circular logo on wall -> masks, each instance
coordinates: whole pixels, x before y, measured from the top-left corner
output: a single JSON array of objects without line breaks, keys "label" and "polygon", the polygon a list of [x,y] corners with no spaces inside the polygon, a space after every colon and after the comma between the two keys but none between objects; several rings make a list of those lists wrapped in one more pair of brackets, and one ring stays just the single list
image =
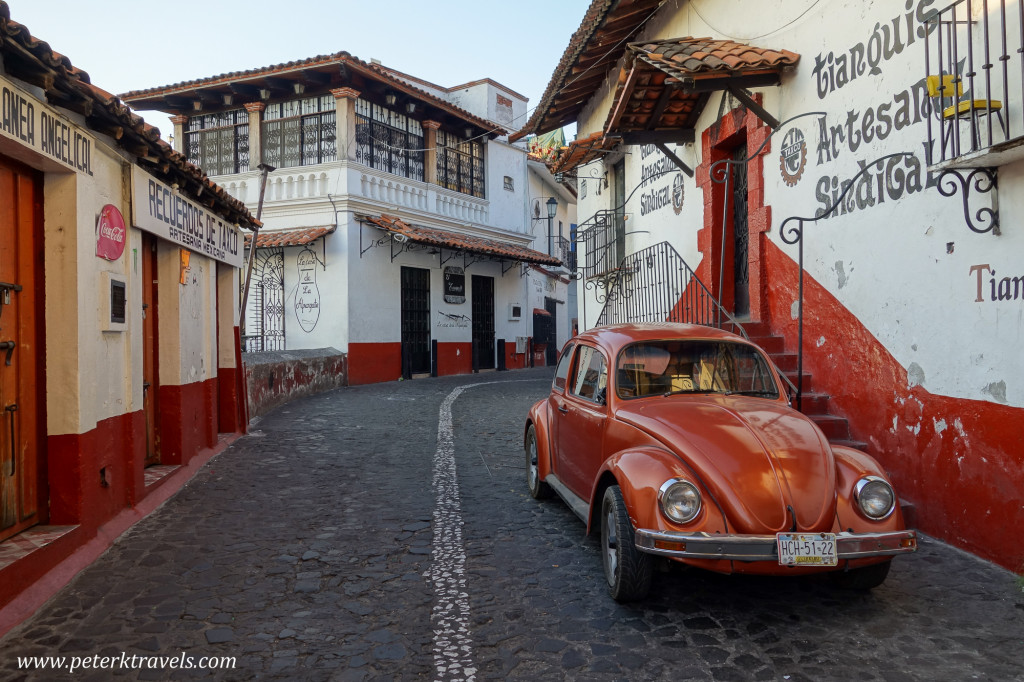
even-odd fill
[{"label": "circular logo on wall", "polygon": [[673,180],[671,198],[672,196],[672,205],[675,214],[680,214],[683,207],[684,199],[684,179],[682,173],[676,173]]},{"label": "circular logo on wall", "polygon": [[794,128],[787,132],[783,140],[780,161],[780,168],[783,180],[789,186],[794,186],[800,179],[805,169],[807,152],[804,135],[799,129]]}]

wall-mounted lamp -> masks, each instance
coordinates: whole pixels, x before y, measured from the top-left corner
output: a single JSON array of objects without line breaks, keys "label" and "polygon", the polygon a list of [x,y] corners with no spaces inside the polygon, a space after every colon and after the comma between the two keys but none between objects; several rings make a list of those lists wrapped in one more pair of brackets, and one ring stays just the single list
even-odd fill
[{"label": "wall-mounted lamp", "polygon": [[384,98],[385,102],[388,106],[394,106],[397,100],[397,96],[394,92],[389,90],[385,94]]},{"label": "wall-mounted lamp", "polygon": [[553,219],[557,212],[558,208],[558,202],[556,198],[552,196],[546,201],[548,225],[548,255],[553,255]]},{"label": "wall-mounted lamp", "polygon": [[409,114],[413,114],[415,111],[417,106],[415,102],[407,102],[405,106],[406,112]]},{"label": "wall-mounted lamp", "polygon": [[270,97],[270,90],[266,88],[260,88],[259,91],[259,96],[261,100],[268,100]]},{"label": "wall-mounted lamp", "polygon": [[233,103],[233,94],[224,94],[222,96],[223,102],[225,106],[231,106]]},{"label": "wall-mounted lamp", "polygon": [[192,101],[193,110],[198,111],[202,110],[202,101],[197,99]]},{"label": "wall-mounted lamp", "polygon": [[305,90],[305,83],[293,82],[293,87],[295,94],[304,94]]},{"label": "wall-mounted lamp", "polygon": [[467,126],[464,131],[464,134],[466,139],[470,139],[473,135],[473,129],[471,126]]}]

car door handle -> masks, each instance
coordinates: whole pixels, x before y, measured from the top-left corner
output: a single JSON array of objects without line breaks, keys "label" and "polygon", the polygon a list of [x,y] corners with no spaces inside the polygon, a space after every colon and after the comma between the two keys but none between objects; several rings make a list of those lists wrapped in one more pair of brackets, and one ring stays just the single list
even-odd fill
[{"label": "car door handle", "polygon": [[558,406],[558,411],[563,414],[567,414],[568,410],[568,408],[564,406]]}]

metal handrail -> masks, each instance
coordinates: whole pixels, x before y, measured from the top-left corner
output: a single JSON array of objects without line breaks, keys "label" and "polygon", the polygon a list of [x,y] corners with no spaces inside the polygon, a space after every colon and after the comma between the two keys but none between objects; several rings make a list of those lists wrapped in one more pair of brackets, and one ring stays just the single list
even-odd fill
[{"label": "metal handrail", "polygon": [[[608,282],[603,308],[597,320],[597,326],[619,323],[642,322],[678,322],[702,325],[738,333],[749,342],[749,335],[740,322],[724,308],[669,242],[665,241],[624,257],[616,270],[617,275]],[[800,395],[797,387],[768,356],[778,375],[792,391],[791,395]]]}]

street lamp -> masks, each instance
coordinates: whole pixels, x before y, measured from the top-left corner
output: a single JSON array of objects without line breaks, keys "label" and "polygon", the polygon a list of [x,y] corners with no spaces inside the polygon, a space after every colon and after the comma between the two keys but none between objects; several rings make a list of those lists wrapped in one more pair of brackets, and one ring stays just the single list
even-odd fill
[{"label": "street lamp", "polygon": [[553,219],[556,214],[558,207],[558,202],[556,198],[552,196],[546,202],[547,209],[548,229],[548,237],[549,255],[553,256],[553,240],[552,233]]}]

